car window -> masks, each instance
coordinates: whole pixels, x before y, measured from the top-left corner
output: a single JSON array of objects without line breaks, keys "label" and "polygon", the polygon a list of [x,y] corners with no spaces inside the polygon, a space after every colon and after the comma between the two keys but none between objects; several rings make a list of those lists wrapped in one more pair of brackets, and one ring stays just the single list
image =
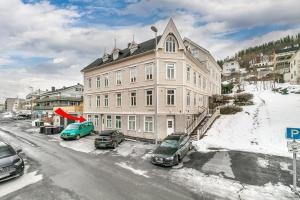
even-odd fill
[{"label": "car window", "polygon": [[16,154],[14,150],[9,146],[1,146],[0,149],[0,158],[2,158],[12,156]]},{"label": "car window", "polygon": [[161,144],[160,146],[162,147],[173,148],[177,148],[178,146],[178,141],[176,140],[164,140]]},{"label": "car window", "polygon": [[66,130],[76,130],[80,127],[77,125],[73,124],[69,124],[66,128]]}]

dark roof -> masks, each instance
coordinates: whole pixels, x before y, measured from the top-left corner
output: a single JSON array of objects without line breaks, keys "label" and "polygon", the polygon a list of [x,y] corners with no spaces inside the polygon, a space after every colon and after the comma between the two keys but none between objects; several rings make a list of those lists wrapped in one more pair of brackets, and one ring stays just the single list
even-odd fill
[{"label": "dark roof", "polygon": [[297,46],[292,46],[290,47],[281,49],[275,50],[275,53],[279,54],[277,53],[283,53],[291,51],[295,51],[299,49],[299,47]]},{"label": "dark roof", "polygon": [[55,89],[53,92],[52,90],[48,91],[45,92],[40,94],[40,96],[45,96],[49,94],[56,93],[62,91],[67,90],[71,88],[79,86],[79,87],[83,87],[83,85],[82,85],[78,83],[78,84],[66,87],[63,87],[59,89]]},{"label": "dark roof", "polygon": [[[112,55],[109,55],[108,60],[105,62],[102,61],[102,58],[98,58],[90,64],[80,71],[84,71],[97,67],[101,67],[101,65],[114,62],[114,61],[118,61],[128,57],[133,56],[147,52],[155,49],[155,38],[148,40],[139,44],[138,45],[138,49],[136,50],[131,54],[129,48],[124,49],[119,51],[119,55],[117,59],[115,60],[113,60]],[[158,36],[157,39],[157,44],[161,38],[161,36]]]}]

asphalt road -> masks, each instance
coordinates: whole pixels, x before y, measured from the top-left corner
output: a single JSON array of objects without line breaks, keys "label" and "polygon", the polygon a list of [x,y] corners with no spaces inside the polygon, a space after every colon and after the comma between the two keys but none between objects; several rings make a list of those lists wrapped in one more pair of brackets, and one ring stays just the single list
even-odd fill
[{"label": "asphalt road", "polygon": [[[181,186],[175,184],[162,177],[153,174],[149,177],[139,176],[119,167],[115,163],[127,160],[126,158],[107,156],[100,156],[78,152],[62,147],[58,143],[47,141],[47,136],[38,134],[30,134],[20,131],[6,131],[2,125],[1,133],[2,137],[1,139],[17,146],[21,146],[23,150],[23,155],[30,167],[29,171],[37,170],[44,177],[41,181],[11,193],[0,199],[29,199],[33,200],[38,199],[48,200],[57,199],[72,200],[79,199],[96,200],[94,199],[116,200],[120,199],[125,200],[157,199],[164,200],[169,200],[202,199],[201,197]],[[17,125],[12,122],[0,122],[5,125],[6,129],[10,124],[12,128]],[[5,186],[6,183],[0,183],[0,189]]]}]

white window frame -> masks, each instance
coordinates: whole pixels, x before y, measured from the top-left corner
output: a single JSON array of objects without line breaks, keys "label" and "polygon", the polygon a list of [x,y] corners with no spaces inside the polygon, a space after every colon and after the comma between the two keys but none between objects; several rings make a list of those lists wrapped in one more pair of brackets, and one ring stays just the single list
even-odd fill
[{"label": "white window frame", "polygon": [[94,126],[97,127],[99,126],[99,118],[100,120],[99,115],[94,115]]},{"label": "white window frame", "polygon": [[104,87],[109,87],[109,76],[110,75],[106,74],[104,76]]},{"label": "white window frame", "polygon": [[116,85],[122,85],[122,72],[123,71],[119,70],[115,72],[116,76]]},{"label": "white window frame", "polygon": [[130,75],[130,81],[131,83],[135,83],[137,78],[137,67],[132,67],[129,69]]},{"label": "white window frame", "polygon": [[189,82],[190,82],[190,78],[191,68],[192,67],[188,66],[186,68],[186,81]]},{"label": "white window frame", "polygon": [[153,63],[148,63],[146,64],[145,65],[145,80],[153,80]]},{"label": "white window frame", "polygon": [[171,35],[168,35],[165,41],[165,52],[168,53],[175,53],[177,49],[177,44],[176,44],[177,42],[175,36]]},{"label": "white window frame", "polygon": [[[169,63],[167,64],[166,65],[166,79],[169,80],[176,80],[176,67],[175,63]],[[173,70],[173,78],[171,75],[171,73],[172,75],[171,70]]]},{"label": "white window frame", "polygon": [[[128,130],[135,131],[136,129],[136,115],[129,115],[128,118]],[[134,129],[131,129],[130,126],[130,122],[132,122],[132,120],[130,120],[130,117],[134,117],[134,122],[133,120],[134,124]]]},{"label": "white window frame", "polygon": [[[154,132],[154,117],[152,116],[145,116],[144,119],[144,132]],[[151,121],[146,121],[146,118],[151,118]],[[150,123],[151,127],[152,130],[149,129],[150,126],[149,125]],[[147,125],[148,131],[146,128],[146,123]]]},{"label": "white window frame", "polygon": [[[116,115],[115,118],[115,128],[118,129],[122,129],[122,117],[120,115]],[[119,117],[120,117],[120,119],[116,119]]]},{"label": "white window frame", "polygon": [[[135,91],[131,91],[130,94],[130,106],[136,106],[137,104],[137,92]],[[132,96],[133,93],[135,93],[135,96]]]},{"label": "white window frame", "polygon": [[[145,100],[146,106],[152,106],[153,104],[153,89],[149,89],[145,90],[145,99],[146,101]],[[149,95],[148,94],[149,91],[151,91],[151,96]],[[149,101],[150,101],[151,98],[151,104],[148,104]],[[149,99],[149,100],[148,102],[148,97]]]},{"label": "white window frame", "polygon": [[195,70],[193,73],[193,82],[195,86],[197,83],[197,72]]},{"label": "white window frame", "polygon": [[88,78],[88,87],[91,88],[92,88],[92,78]]},{"label": "white window frame", "polygon": [[[166,89],[166,105],[170,106],[174,106],[176,103],[176,89],[171,88],[167,88],[169,89]],[[174,98],[173,104],[169,104],[168,101],[169,94],[168,93],[169,90],[173,90],[174,92],[173,96],[174,96],[173,100]]]},{"label": "white window frame", "polygon": [[189,106],[191,105],[191,91],[187,90],[186,93],[186,105]]},{"label": "white window frame", "polygon": [[99,88],[101,87],[101,80],[100,76],[97,76],[96,81],[96,87]]},{"label": "white window frame", "polygon": [[202,79],[201,81],[201,75],[199,73],[198,78],[198,87],[201,89],[202,84],[201,83]]},{"label": "white window frame", "polygon": [[[117,107],[121,107],[122,105],[122,93],[116,93],[116,105]],[[120,95],[120,96],[119,97],[119,95]]]},{"label": "white window frame", "polygon": [[108,107],[109,105],[109,96],[110,95],[106,94],[104,96],[104,107]]},{"label": "white window frame", "polygon": [[96,107],[100,107],[101,103],[100,105],[101,102],[101,98],[100,95],[97,95],[96,98]]},{"label": "white window frame", "polygon": [[[108,128],[112,128],[112,116],[110,115],[106,115],[106,127]],[[110,120],[110,122],[110,126],[107,125],[109,125],[108,121],[109,123]],[[110,119],[109,121],[108,117],[110,117]]]}]

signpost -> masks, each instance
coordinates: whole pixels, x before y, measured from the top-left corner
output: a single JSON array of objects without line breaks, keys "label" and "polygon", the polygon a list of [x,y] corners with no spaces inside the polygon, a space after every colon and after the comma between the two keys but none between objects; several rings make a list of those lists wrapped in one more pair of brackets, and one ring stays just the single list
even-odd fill
[{"label": "signpost", "polygon": [[296,169],[297,153],[299,153],[300,151],[300,143],[298,142],[296,142],[296,140],[300,140],[300,128],[287,128],[286,134],[286,138],[292,140],[292,142],[288,142],[288,150],[293,153],[293,184],[294,192],[297,192],[297,176]]}]

